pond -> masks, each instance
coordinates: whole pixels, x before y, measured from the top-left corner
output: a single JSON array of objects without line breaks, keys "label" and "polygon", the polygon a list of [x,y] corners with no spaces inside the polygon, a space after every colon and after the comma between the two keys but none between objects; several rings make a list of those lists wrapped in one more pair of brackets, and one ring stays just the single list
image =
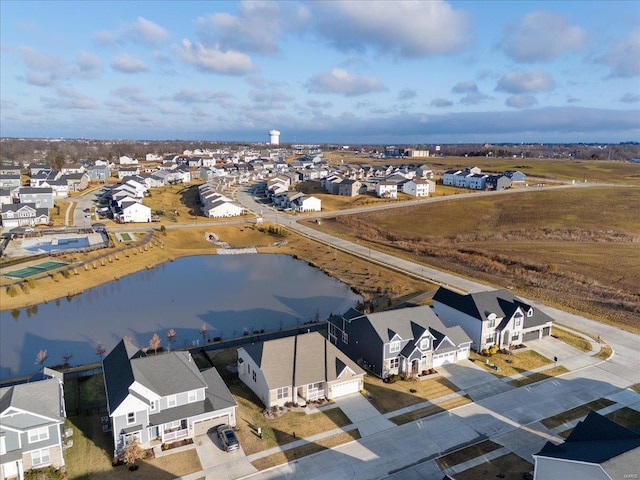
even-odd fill
[{"label": "pond", "polygon": [[317,319],[325,321],[331,313],[342,313],[362,299],[345,284],[300,260],[284,255],[206,255],[181,258],[88,290],[74,297],[68,297],[20,310],[0,312],[0,379],[35,373],[39,367],[35,358],[41,350],[46,350],[48,357],[44,364],[50,366],[64,363],[63,356],[72,355],[70,365],[99,361],[97,347],[101,344],[108,353],[122,337],[129,336],[141,348],[146,347],[154,333],[158,333],[164,347],[168,347],[167,334],[170,328],[176,331],[175,346],[193,346],[203,341],[202,331],[203,325],[209,338],[219,337],[226,339],[261,330],[270,331],[303,324]]}]

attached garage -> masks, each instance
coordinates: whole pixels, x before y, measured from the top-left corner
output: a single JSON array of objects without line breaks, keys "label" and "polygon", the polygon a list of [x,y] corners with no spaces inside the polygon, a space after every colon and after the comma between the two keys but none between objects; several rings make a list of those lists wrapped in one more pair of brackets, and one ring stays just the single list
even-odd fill
[{"label": "attached garage", "polygon": [[336,398],[347,395],[359,392],[362,388],[362,379],[357,379],[331,385],[330,398]]},{"label": "attached garage", "polygon": [[433,366],[436,367],[447,364],[455,363],[456,359],[456,354],[455,350],[450,352],[443,353],[441,354],[437,354],[433,356]]},{"label": "attached garage", "polygon": [[195,436],[206,434],[208,430],[221,424],[231,424],[230,419],[228,414],[204,420],[196,421],[193,423],[194,435]]},{"label": "attached garage", "polygon": [[540,332],[539,330],[535,330],[533,331],[527,332],[523,334],[523,340],[524,342],[534,340],[536,340],[540,338]]},{"label": "attached garage", "polygon": [[546,337],[550,335],[551,327],[545,327],[544,329],[543,327],[542,336],[545,337]]}]

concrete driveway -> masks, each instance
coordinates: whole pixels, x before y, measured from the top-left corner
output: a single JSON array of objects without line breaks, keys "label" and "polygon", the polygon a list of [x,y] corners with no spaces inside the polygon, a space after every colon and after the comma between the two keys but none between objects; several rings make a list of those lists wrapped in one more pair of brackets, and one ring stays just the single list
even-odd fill
[{"label": "concrete driveway", "polygon": [[217,436],[215,429],[211,429],[207,434],[196,437],[195,440],[196,450],[205,474],[206,480],[232,480],[253,474],[257,471],[247,459],[242,447],[238,450],[230,452],[225,452],[223,448],[220,440]]}]

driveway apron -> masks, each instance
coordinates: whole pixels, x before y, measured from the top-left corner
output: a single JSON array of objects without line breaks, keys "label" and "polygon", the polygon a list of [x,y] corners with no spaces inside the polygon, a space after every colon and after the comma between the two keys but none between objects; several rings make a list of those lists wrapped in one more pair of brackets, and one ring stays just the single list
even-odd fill
[{"label": "driveway apron", "polygon": [[338,405],[351,421],[359,430],[361,437],[365,437],[395,427],[395,424],[384,418],[362,394],[358,393],[338,398],[334,401]]}]

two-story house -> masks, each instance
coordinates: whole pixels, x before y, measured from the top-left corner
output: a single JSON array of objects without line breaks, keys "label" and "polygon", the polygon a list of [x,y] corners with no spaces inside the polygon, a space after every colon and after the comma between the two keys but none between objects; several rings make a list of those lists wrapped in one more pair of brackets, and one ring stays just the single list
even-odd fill
[{"label": "two-story house", "polygon": [[376,184],[375,191],[377,196],[381,198],[385,198],[396,199],[397,197],[398,186],[396,182],[392,181],[382,180]]},{"label": "two-story house", "polygon": [[406,308],[367,314],[351,309],[342,315],[332,315],[328,320],[328,339],[353,360],[378,376],[385,378],[393,374],[419,374],[426,370],[448,363],[455,363],[468,357],[471,340],[460,327],[445,327],[429,306]]},{"label": "two-story house", "polygon": [[64,422],[66,415],[64,404],[62,374],[45,367],[42,373],[27,383],[0,388],[0,480],[23,479],[25,471],[50,466],[61,468],[65,466],[63,454]]},{"label": "two-story house", "polygon": [[433,309],[446,326],[459,325],[473,341],[472,348],[479,351],[495,344],[502,348],[506,348],[550,335],[553,319],[543,312],[517,297],[505,289],[464,294],[458,293],[441,286],[433,297]]},{"label": "two-story house", "polygon": [[52,187],[42,187],[38,188],[28,187],[21,187],[18,192],[20,203],[35,205],[35,208],[54,208],[54,197]]},{"label": "two-story house", "polygon": [[38,225],[45,225],[49,223],[49,213],[48,208],[36,208],[35,204],[14,203],[10,204],[4,204],[1,206],[2,226],[8,229],[19,227],[32,227]]},{"label": "two-story house", "polygon": [[182,351],[154,354],[146,354],[124,338],[104,359],[103,366],[108,411],[111,421],[115,456],[119,455],[131,436],[136,436],[143,448],[149,448],[155,444],[168,443],[185,438],[191,438],[206,433],[209,428],[225,423],[234,426],[236,422],[235,411],[236,403],[217,371],[213,368],[200,372],[189,352]]}]

